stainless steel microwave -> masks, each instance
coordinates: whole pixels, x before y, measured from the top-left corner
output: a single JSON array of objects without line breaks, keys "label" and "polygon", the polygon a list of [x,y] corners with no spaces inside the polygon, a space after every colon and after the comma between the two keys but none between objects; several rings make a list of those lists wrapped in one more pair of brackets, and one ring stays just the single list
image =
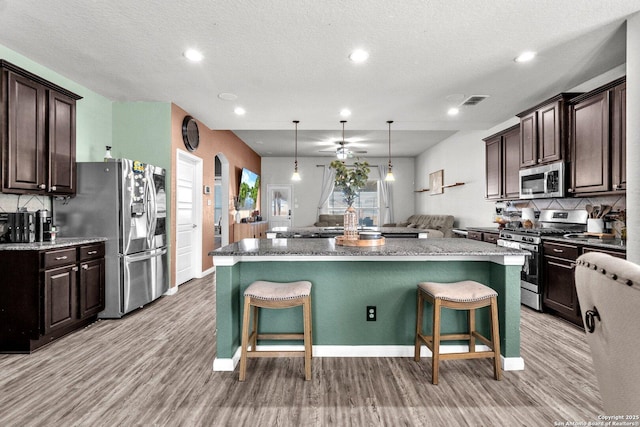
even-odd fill
[{"label": "stainless steel microwave", "polygon": [[532,168],[519,170],[520,198],[523,199],[549,198],[561,198],[565,196],[565,180],[564,165],[563,161]]}]

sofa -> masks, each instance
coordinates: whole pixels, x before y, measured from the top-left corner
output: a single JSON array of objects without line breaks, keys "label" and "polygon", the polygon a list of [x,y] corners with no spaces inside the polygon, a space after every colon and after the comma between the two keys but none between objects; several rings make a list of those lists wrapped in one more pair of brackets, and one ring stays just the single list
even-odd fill
[{"label": "sofa", "polygon": [[319,227],[327,227],[344,226],[344,214],[319,214],[318,221],[314,223],[314,226]]},{"label": "sofa", "polygon": [[383,227],[406,227],[427,230],[437,230],[442,232],[445,237],[453,237],[452,231],[454,224],[454,216],[450,215],[423,215],[413,214],[406,221],[390,224],[384,224]]}]

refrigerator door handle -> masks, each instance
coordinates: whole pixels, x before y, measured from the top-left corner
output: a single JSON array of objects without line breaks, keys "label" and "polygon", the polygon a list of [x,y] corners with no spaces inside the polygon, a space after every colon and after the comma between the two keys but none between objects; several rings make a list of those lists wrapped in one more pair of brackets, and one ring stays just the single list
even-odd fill
[{"label": "refrigerator door handle", "polygon": [[157,210],[155,186],[153,178],[153,167],[148,166],[145,172],[146,180],[147,215],[147,239],[149,248],[154,248],[154,242],[156,227]]},{"label": "refrigerator door handle", "polygon": [[157,256],[156,252],[158,252],[155,250],[149,250],[151,251],[147,251],[140,253],[124,255],[124,258],[129,262],[135,262],[142,261],[147,259],[151,259]]}]

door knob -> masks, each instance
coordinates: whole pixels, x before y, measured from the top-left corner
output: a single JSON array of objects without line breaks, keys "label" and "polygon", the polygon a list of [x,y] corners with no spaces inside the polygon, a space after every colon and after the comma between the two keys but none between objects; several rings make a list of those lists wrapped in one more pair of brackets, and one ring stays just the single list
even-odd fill
[{"label": "door knob", "polygon": [[52,186],[51,188],[50,186],[50,191],[56,191],[56,186]]},{"label": "door knob", "polygon": [[192,224],[192,228],[197,228],[197,225],[196,224]]},{"label": "door knob", "polygon": [[46,189],[46,185],[45,184],[41,184],[38,186],[40,189],[44,189],[42,190]]}]

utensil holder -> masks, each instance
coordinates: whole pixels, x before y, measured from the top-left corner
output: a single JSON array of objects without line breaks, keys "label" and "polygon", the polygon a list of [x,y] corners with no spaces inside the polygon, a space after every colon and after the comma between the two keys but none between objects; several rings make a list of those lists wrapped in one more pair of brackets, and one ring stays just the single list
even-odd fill
[{"label": "utensil holder", "polygon": [[604,233],[604,220],[600,218],[590,218],[588,219],[587,220],[587,232],[592,233]]}]

